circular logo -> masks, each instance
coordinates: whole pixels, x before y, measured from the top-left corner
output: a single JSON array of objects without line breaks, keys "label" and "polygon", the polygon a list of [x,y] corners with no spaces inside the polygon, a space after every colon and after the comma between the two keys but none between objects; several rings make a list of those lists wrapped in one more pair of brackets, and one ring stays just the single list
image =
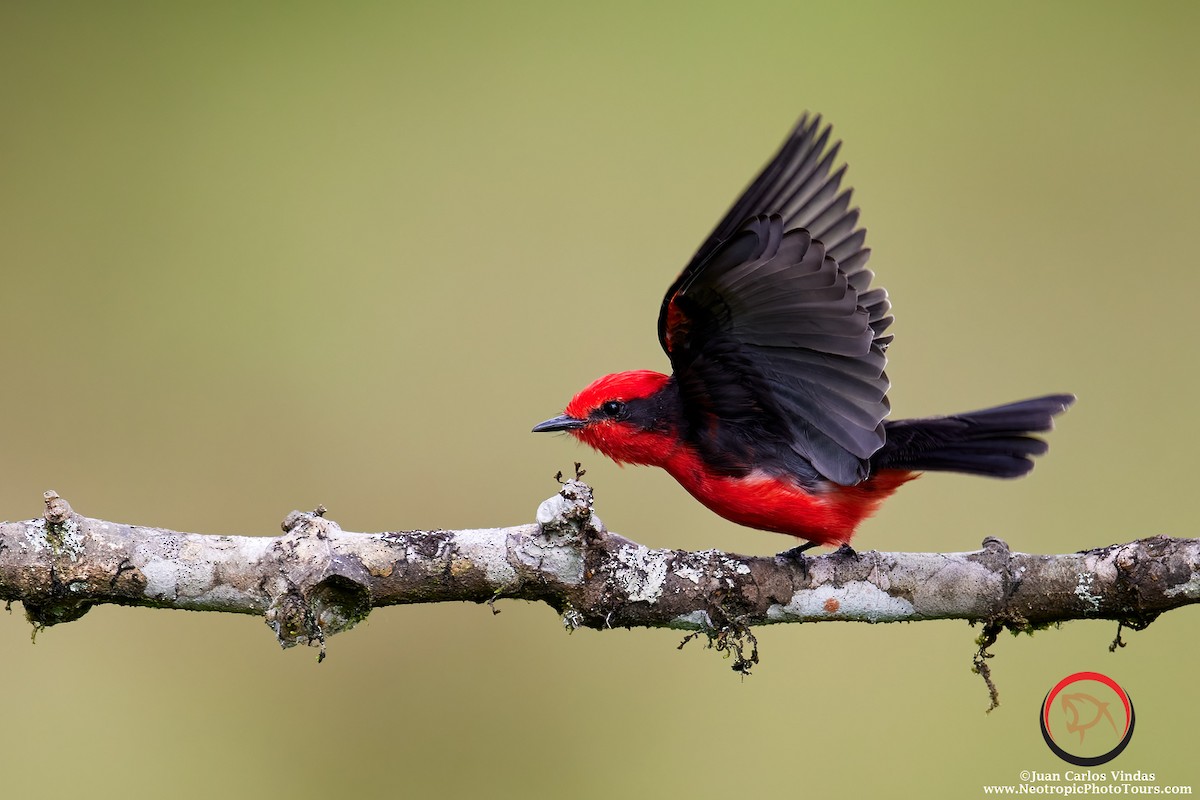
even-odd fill
[{"label": "circular logo", "polygon": [[1039,716],[1040,728],[1048,747],[1061,759],[1074,765],[1087,767],[1101,765],[1113,760],[1126,748],[1133,734],[1135,719],[1133,704],[1127,693],[1112,678],[1096,672],[1079,672],[1066,677],[1050,690],[1043,701]]}]

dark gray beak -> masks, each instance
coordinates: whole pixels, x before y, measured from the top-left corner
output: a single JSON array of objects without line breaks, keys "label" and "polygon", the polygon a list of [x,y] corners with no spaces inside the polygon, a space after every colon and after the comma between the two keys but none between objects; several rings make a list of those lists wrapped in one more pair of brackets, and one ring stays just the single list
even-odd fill
[{"label": "dark gray beak", "polygon": [[544,421],[536,425],[531,432],[546,432],[563,431],[582,428],[586,425],[586,420],[579,419],[566,415],[560,415],[560,416]]}]

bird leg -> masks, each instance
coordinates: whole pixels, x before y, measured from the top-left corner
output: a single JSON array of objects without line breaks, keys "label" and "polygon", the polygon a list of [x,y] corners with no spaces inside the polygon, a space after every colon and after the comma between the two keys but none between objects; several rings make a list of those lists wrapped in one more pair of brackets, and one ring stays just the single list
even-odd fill
[{"label": "bird leg", "polygon": [[820,542],[808,541],[801,545],[779,553],[777,557],[788,560],[795,560],[803,563],[806,557],[802,554],[815,547],[819,546]]}]

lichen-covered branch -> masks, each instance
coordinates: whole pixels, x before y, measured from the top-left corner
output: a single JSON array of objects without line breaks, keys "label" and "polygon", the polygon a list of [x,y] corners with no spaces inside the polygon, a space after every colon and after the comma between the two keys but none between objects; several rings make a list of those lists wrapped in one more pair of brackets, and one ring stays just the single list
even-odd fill
[{"label": "lichen-covered branch", "polygon": [[292,512],[283,523],[284,535],[271,538],[190,534],[92,519],[76,514],[60,496],[48,491],[42,518],[0,524],[0,599],[22,602],[33,625],[40,627],[79,619],[92,605],[105,603],[264,615],[282,645],[316,644],[364,619],[375,606],[450,601],[492,602],[507,598],[547,602],[569,627],[665,627],[704,632],[717,646],[735,650],[744,666],[754,659],[743,651],[753,625],[830,620],[877,622],[960,619],[983,623],[992,636],[1002,628],[1024,630],[1073,619],[1108,619],[1141,629],[1164,611],[1200,600],[1200,540],[1157,537],[1068,555],[1015,554],[999,539],[987,539],[980,551],[944,554],[839,551],[825,556],[746,557],[722,552],[649,549],[606,530],[593,512],[591,488],[575,479],[539,507],[535,523],[506,528],[365,533],[344,532],[319,509],[311,513]]}]

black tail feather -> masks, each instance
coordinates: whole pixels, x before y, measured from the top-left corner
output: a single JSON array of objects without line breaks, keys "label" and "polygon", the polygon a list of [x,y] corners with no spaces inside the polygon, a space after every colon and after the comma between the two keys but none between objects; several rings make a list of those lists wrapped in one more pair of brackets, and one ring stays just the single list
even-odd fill
[{"label": "black tail feather", "polygon": [[921,471],[948,471],[1004,478],[1019,477],[1034,468],[1032,458],[1047,451],[1048,443],[1032,435],[1052,430],[1054,416],[1062,412],[1074,402],[1074,395],[1059,394],[1046,396],[953,416],[885,422],[886,443],[872,458],[872,471],[880,469],[901,469]]}]

